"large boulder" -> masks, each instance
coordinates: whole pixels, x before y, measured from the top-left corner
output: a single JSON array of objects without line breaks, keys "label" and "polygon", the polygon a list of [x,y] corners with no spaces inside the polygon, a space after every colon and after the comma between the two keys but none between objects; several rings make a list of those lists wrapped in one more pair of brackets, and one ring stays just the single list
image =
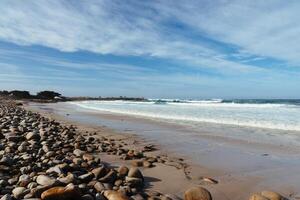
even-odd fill
[{"label": "large boulder", "polygon": [[209,191],[202,187],[193,187],[189,189],[184,193],[184,200],[212,200],[212,197]]}]

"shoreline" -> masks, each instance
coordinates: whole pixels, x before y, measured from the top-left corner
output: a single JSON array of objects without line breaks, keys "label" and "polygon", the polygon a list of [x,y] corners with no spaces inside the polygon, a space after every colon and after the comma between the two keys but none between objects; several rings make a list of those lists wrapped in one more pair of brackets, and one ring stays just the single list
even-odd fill
[{"label": "shoreline", "polygon": [[[150,141],[135,134],[126,132],[121,132],[108,127],[107,126],[86,124],[73,120],[71,120],[60,114],[56,113],[50,109],[42,109],[38,106],[46,104],[31,104],[24,104],[24,108],[33,112],[36,112],[48,118],[58,121],[62,124],[68,126],[73,125],[84,135],[90,133],[98,133],[92,136],[104,136],[110,139],[124,141],[127,145],[129,147],[133,149],[141,149],[145,146],[150,145],[155,147],[154,151],[149,152],[149,155],[157,156],[161,156],[169,159],[169,163],[158,164],[152,168],[146,168],[141,170],[147,177],[153,177],[153,181],[150,180],[151,189],[158,191],[164,194],[171,194],[179,197],[183,196],[184,191],[193,186],[201,184],[205,187],[209,188],[215,184],[210,182],[210,180],[204,180],[200,177],[206,178],[204,177],[211,178],[213,181],[212,175],[221,174],[218,170],[207,169],[199,165],[191,164],[190,165],[189,160],[183,159],[181,155],[168,151],[155,142]],[[114,155],[101,154],[102,158],[106,163],[110,163],[112,165],[131,165],[130,161],[125,161]]]},{"label": "shoreline", "polygon": [[[261,165],[261,160],[268,159],[268,157],[273,157],[272,153],[280,152],[282,151],[275,148],[262,145],[262,149],[268,149],[272,156],[267,155],[259,155],[259,160],[252,160],[252,162],[257,162],[254,171],[245,170],[241,169],[241,171],[226,171],[224,165],[214,169],[213,165],[216,167],[217,163],[210,166],[202,166],[193,162],[193,158],[189,157],[183,156],[189,165],[189,170],[192,174],[193,178],[187,182],[183,181],[188,184],[195,185],[203,185],[211,191],[215,199],[247,199],[250,195],[252,193],[265,189],[273,189],[286,196],[298,196],[299,187],[294,183],[298,183],[294,179],[298,179],[298,176],[292,177],[291,174],[297,172],[298,162],[296,167],[291,167],[290,169],[284,170],[284,166],[271,166],[275,163],[271,162],[268,166],[270,170],[259,169],[264,165]],[[131,131],[120,132],[108,127],[101,127],[110,130],[113,135],[130,135],[131,137],[143,142],[147,141],[156,142],[140,135],[127,133]],[[223,156],[231,162],[235,160],[237,161],[242,157],[233,158],[230,154],[221,154],[221,157],[215,157],[216,155],[212,154],[208,154],[205,159],[219,159]],[[204,183],[198,180],[194,180],[202,176],[212,177],[220,182],[212,185],[210,184]],[[77,120],[70,120],[70,116],[61,113],[59,114],[54,112],[52,117],[62,119],[71,123],[75,123]],[[210,142],[224,142],[224,138],[213,137],[209,136],[201,136]],[[245,143],[244,144],[240,141],[232,141],[231,139],[229,144],[237,149],[244,147]],[[289,151],[284,152],[283,156],[292,153],[297,157],[298,149],[295,151]],[[285,180],[287,179],[281,177],[293,178],[292,182],[291,179],[285,183],[279,182],[278,179]],[[40,112],[49,112],[46,104],[45,108],[40,108]],[[256,148],[260,147],[248,142],[249,148]],[[171,151],[163,152],[168,155],[179,155]],[[242,158],[241,162],[247,165],[247,158]],[[84,129],[92,124],[82,124]],[[124,117],[119,121],[127,121]],[[272,178],[273,175],[279,176],[275,178]],[[160,183],[154,183],[154,187]],[[175,187],[174,192],[179,189]],[[236,166],[240,169],[244,167]],[[169,187],[168,191],[173,191]],[[160,150],[168,149],[168,148],[163,148]],[[263,174],[267,171],[266,175]],[[157,173],[158,176],[161,173]]]}]

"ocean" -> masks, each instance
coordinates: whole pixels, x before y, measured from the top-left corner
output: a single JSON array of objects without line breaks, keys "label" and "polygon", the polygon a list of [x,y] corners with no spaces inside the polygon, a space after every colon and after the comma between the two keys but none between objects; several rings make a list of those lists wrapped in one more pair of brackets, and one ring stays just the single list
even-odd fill
[{"label": "ocean", "polygon": [[242,127],[251,127],[292,131],[300,131],[300,100],[271,99],[267,100],[263,99],[244,99],[224,100],[220,99],[198,100],[164,99],[150,99],[146,101],[90,101],[70,102],[82,108],[91,110],[139,117],[168,122],[197,127],[198,124],[203,123],[223,124]]}]

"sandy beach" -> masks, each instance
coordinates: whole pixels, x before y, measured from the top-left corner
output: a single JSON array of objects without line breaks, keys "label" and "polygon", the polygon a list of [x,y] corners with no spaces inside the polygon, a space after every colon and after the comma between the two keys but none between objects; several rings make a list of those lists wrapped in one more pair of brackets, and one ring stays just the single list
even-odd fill
[{"label": "sandy beach", "polygon": [[[60,104],[31,104],[25,108],[41,113],[44,115],[63,122],[67,124],[75,124],[80,130],[84,131],[95,132],[100,135],[104,135],[115,138],[122,138],[137,148],[147,144],[154,144],[159,150],[150,153],[157,155],[167,155],[173,163],[163,164],[158,164],[155,168],[145,169],[143,171],[148,177],[156,177],[153,179],[149,178],[149,187],[154,190],[179,196],[182,196],[185,190],[192,186],[200,185],[205,187],[211,192],[214,199],[248,199],[251,194],[264,190],[270,190],[275,191],[291,199],[297,199],[300,188],[297,183],[300,177],[298,172],[300,164],[298,157],[300,149],[297,143],[290,145],[289,141],[285,143],[267,143],[250,140],[233,139],[232,137],[223,137],[217,134],[209,134],[209,132],[194,132],[178,125],[164,123],[121,115],[90,112],[78,109],[71,109],[70,105],[62,103]],[[117,165],[125,162],[115,156],[111,156],[103,155],[103,160]],[[205,181],[204,177],[209,177],[218,182],[217,184],[209,181]],[[182,163],[185,167],[182,169],[175,168],[178,163]],[[266,130],[273,133],[276,141],[276,130]],[[215,131],[219,129],[211,129]]]}]

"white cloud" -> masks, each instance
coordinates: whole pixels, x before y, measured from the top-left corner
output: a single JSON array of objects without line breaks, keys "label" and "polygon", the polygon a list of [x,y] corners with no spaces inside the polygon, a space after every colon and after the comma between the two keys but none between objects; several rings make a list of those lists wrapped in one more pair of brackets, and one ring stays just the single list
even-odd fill
[{"label": "white cloud", "polygon": [[242,1],[238,0],[223,1],[219,1],[202,1],[195,4],[187,4],[183,5],[171,4],[157,8],[180,21],[188,25],[194,29],[219,41],[236,45],[241,48],[242,52],[246,52],[253,55],[264,56],[286,61],[291,64],[300,65],[300,58],[299,54],[300,50],[300,36],[300,2],[296,0],[287,1],[275,0],[260,1],[246,0]]},{"label": "white cloud", "polygon": [[[263,23],[270,23],[273,17],[266,19],[262,16],[265,10],[260,10],[250,13],[261,5],[249,5],[248,1],[243,1],[246,8],[242,9],[244,5],[231,1],[233,3],[224,3],[216,2],[212,5],[207,1],[201,1],[197,3],[193,1],[149,1],[129,1],[125,4],[121,1],[80,1],[48,0],[34,1],[36,0],[21,1],[1,0],[0,5],[0,40],[17,43],[23,45],[41,45],[71,52],[81,50],[85,50],[102,54],[152,56],[185,62],[196,67],[211,67],[223,70],[241,71],[258,70],[257,67],[241,63],[230,61],[226,52],[186,35],[169,24],[179,22],[190,26],[191,30],[200,31],[225,42],[236,44],[251,54],[273,56],[282,53],[287,56],[289,50],[274,50],[266,52],[258,41],[265,40],[266,36],[259,38],[259,30],[264,28]],[[273,47],[270,43],[277,40],[274,35],[273,39],[268,39],[269,51]],[[276,20],[281,17],[274,14],[274,19]],[[259,26],[254,22],[261,20]],[[296,57],[292,53],[288,58]],[[271,24],[268,30],[272,30]]]}]

